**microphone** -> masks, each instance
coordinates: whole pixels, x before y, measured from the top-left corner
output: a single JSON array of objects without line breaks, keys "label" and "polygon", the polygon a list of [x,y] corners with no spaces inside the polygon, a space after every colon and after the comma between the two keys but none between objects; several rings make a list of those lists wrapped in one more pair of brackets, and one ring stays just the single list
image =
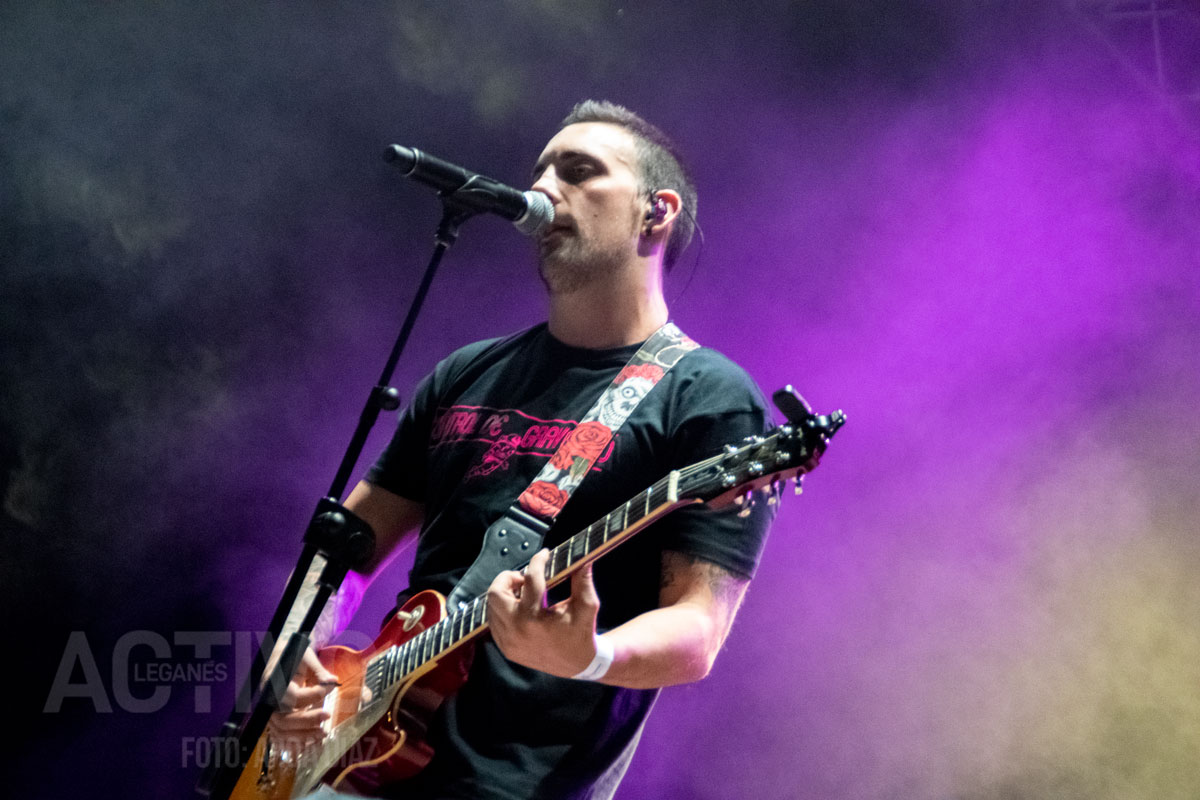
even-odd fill
[{"label": "microphone", "polygon": [[532,236],[537,234],[554,220],[554,209],[548,197],[540,192],[528,191],[522,192],[499,182],[444,161],[417,149],[392,144],[385,152],[385,159],[397,165],[405,176],[431,187],[439,194],[473,211],[495,213],[513,222],[521,233]]}]

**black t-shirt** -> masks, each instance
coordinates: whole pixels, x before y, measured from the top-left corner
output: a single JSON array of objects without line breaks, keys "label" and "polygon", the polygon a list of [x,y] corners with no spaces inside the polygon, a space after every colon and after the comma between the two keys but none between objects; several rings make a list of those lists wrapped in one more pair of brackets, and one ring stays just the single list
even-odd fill
[{"label": "black t-shirt", "polygon": [[[389,446],[369,472],[368,481],[426,506],[410,581],[411,590],[435,589],[447,595],[478,554],[483,532],[517,499],[639,346],[599,350],[570,347],[551,337],[544,323],[512,336],[468,345],[446,358],[420,383]],[[657,693],[559,678],[509,663],[490,642],[479,647],[468,683],[439,710],[428,737],[436,752],[433,762],[404,788],[404,797],[525,799],[607,798],[625,764]],[[768,430],[771,420],[760,392],[742,369],[714,350],[701,348],[686,354],[647,396],[619,430],[547,534],[545,544],[552,547],[592,523],[669,472],[712,456],[725,445]],[[774,510],[760,502],[748,518],[738,518],[736,508],[719,511],[693,505],[673,512],[596,562],[593,575],[601,603],[598,628],[605,631],[657,606],[663,549],[680,552],[748,577],[753,575]]]}]

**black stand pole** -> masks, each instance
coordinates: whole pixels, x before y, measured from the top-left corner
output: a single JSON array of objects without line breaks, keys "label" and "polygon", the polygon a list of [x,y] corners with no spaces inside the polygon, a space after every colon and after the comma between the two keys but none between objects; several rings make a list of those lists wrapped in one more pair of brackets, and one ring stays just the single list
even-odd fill
[{"label": "black stand pole", "polygon": [[[446,250],[457,240],[459,226],[477,212],[455,202],[452,196],[442,198],[443,214],[435,236],[436,246],[379,380],[369,394],[355,430],[326,496],[320,500],[304,536],[304,547],[273,616],[266,637],[239,692],[235,706],[221,730],[222,745],[232,740],[235,744],[218,748],[222,754],[237,753],[236,764],[214,760],[201,778],[196,792],[217,800],[228,799],[268,724],[310,643],[310,635],[329,598],[339,588],[348,570],[363,567],[374,553],[375,536],[369,525],[344,507],[340,502],[367,438],[381,410],[396,410],[400,403],[397,391],[388,385]],[[266,682],[261,681],[266,662],[280,636],[314,560],[319,554],[326,563],[318,580],[316,596],[305,613],[298,630],[291,635]]]}]

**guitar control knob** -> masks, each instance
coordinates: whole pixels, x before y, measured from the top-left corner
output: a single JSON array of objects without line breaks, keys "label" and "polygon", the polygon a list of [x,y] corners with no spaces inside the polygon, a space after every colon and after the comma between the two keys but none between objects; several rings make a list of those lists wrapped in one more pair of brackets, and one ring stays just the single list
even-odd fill
[{"label": "guitar control knob", "polygon": [[722,485],[726,488],[731,488],[737,483],[737,479],[735,475],[728,473],[724,475],[721,481]]},{"label": "guitar control knob", "polygon": [[748,472],[752,475],[758,476],[763,474],[764,470],[764,465],[760,462],[751,462],[747,467]]}]

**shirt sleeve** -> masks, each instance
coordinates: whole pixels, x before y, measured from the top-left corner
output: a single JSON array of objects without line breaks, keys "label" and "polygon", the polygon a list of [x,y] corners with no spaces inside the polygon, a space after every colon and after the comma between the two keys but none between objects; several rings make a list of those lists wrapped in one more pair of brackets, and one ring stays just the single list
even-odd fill
[{"label": "shirt sleeve", "polygon": [[[734,574],[749,578],[754,576],[777,506],[764,503],[760,497],[753,505],[748,516],[739,516],[743,508],[735,506],[715,510],[705,505],[692,505],[677,510],[663,519],[659,533],[662,548],[715,564]],[[734,412],[726,414],[693,418],[680,432],[680,452],[691,452],[689,464],[719,453],[725,444],[737,444],[747,436],[763,434],[769,429],[769,421],[760,412]]]},{"label": "shirt sleeve", "polygon": [[488,339],[462,347],[438,363],[432,372],[417,384],[410,402],[400,414],[398,424],[391,440],[372,467],[367,472],[365,480],[404,498],[424,503],[428,500],[429,484],[428,448],[439,408],[447,398],[461,389],[461,383],[472,378],[472,371],[482,356],[502,339]]},{"label": "shirt sleeve", "polygon": [[[740,445],[746,437],[766,434],[774,428],[774,423],[762,394],[748,374],[734,363],[714,351],[708,351],[693,375],[689,376],[678,398],[679,421],[672,435],[671,467],[679,469],[717,454],[728,444]],[[738,505],[716,510],[704,505],[687,506],[670,514],[661,521],[659,535],[662,548],[713,563],[735,574],[748,578],[753,577],[777,506],[768,504],[760,498],[753,505],[748,516],[742,517]]]},{"label": "shirt sleeve", "polygon": [[419,382],[410,402],[400,415],[397,427],[389,443],[364,478],[371,483],[409,500],[425,502],[427,498],[428,480],[426,454],[438,403],[437,394],[434,387],[437,374],[436,370]]}]

